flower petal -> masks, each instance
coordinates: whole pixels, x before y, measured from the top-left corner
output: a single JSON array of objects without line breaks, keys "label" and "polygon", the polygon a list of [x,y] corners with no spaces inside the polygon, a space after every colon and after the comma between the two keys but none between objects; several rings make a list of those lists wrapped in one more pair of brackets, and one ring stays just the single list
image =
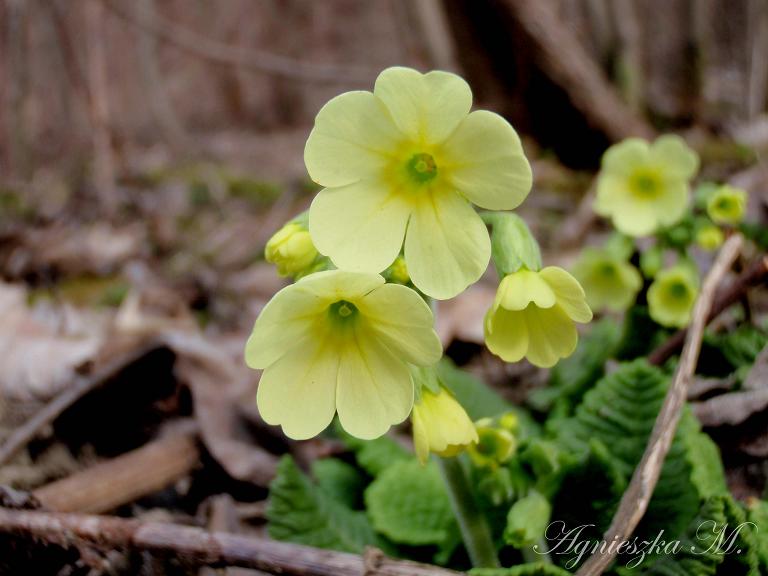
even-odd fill
[{"label": "flower petal", "polygon": [[525,356],[529,344],[528,331],[522,311],[511,311],[500,308],[494,313],[490,309],[485,319],[485,336],[486,344],[489,350],[507,362],[517,362]]},{"label": "flower petal", "polygon": [[339,188],[324,189],[317,195],[311,205],[309,227],[312,239],[319,252],[330,257],[336,267],[354,271],[381,272],[393,263],[401,249],[411,207],[402,195],[394,193],[380,180],[365,180]]},{"label": "flower petal", "polygon": [[412,215],[405,240],[405,260],[412,281],[422,292],[436,299],[446,299],[454,297],[480,278],[487,267],[490,256],[490,240],[484,223],[468,202],[453,191],[425,192],[426,196],[418,202]]},{"label": "flower petal", "polygon": [[247,365],[255,369],[265,368],[276,361],[294,346],[310,334],[318,316],[327,305],[325,301],[305,292],[301,287],[301,282],[281,289],[264,307],[255,323],[253,331],[246,344],[245,359]]},{"label": "flower petal", "polygon": [[531,307],[524,312],[529,336],[529,344],[526,357],[534,365],[545,368],[553,366],[559,359],[564,358],[573,353],[576,348],[578,340],[578,335],[575,325],[559,305],[548,309],[542,309]]},{"label": "flower petal", "polygon": [[410,68],[392,67],[383,71],[376,80],[374,94],[385,104],[398,128],[411,139],[422,144],[437,144],[450,135],[459,123],[469,112],[472,102],[472,94],[469,85],[460,77],[451,73],[440,71],[434,71],[424,74]]},{"label": "flower petal", "polygon": [[393,152],[403,139],[384,104],[370,92],[354,91],[339,95],[325,104],[318,114],[304,150],[304,159],[311,179],[325,187],[343,186],[379,174]]},{"label": "flower petal", "polygon": [[354,272],[343,270],[330,270],[312,274],[302,278],[294,285],[299,290],[311,297],[322,300],[325,306],[340,299],[355,300],[362,297],[385,283],[384,278],[378,274]]},{"label": "flower petal", "polygon": [[336,403],[341,425],[349,434],[362,439],[374,439],[384,434],[392,425],[402,422],[410,413],[414,399],[414,385],[406,363],[396,357],[366,328],[357,326],[353,338],[341,348],[342,356],[340,360],[338,384],[336,394]]},{"label": "flower petal", "polygon": [[308,439],[317,435],[331,423],[335,412],[335,400],[338,372],[339,356],[330,338],[310,338],[301,346],[295,347],[263,372],[257,392],[257,404],[261,415],[267,423],[282,426],[283,431],[288,437],[298,440]]},{"label": "flower petal", "polygon": [[559,267],[551,266],[543,269],[539,272],[540,277],[551,287],[555,294],[557,299],[557,303],[574,322],[585,323],[592,320],[593,315],[586,301],[586,296],[582,287],[576,279],[570,274]]},{"label": "flower petal", "polygon": [[388,349],[401,358],[413,364],[427,366],[436,363],[442,355],[441,343],[433,327],[433,316],[429,307],[415,291],[405,286],[393,284],[386,284],[370,293],[356,304],[367,323],[378,339],[384,343]]},{"label": "flower petal", "polygon": [[659,223],[664,226],[669,226],[679,221],[683,216],[687,210],[689,198],[689,188],[685,181],[678,179],[665,181],[663,193],[659,197],[655,199],[654,207]]},{"label": "flower petal", "polygon": [[437,153],[440,169],[445,171],[448,181],[468,199],[480,207],[493,210],[511,210],[521,204],[530,191],[532,183],[531,168],[523,152],[519,137],[513,128],[503,117],[488,111],[474,111],[463,120]]},{"label": "flower petal", "polygon": [[542,308],[548,308],[554,306],[556,302],[556,296],[550,285],[536,272],[522,269],[517,272],[507,275],[502,281],[498,290],[502,297],[500,303],[503,308],[509,310],[524,310],[531,302]]},{"label": "flower petal", "polygon": [[630,175],[634,169],[647,163],[650,155],[648,142],[644,140],[636,138],[630,138],[610,147],[603,155],[601,164],[603,172],[619,175]]},{"label": "flower petal", "polygon": [[696,152],[687,146],[686,142],[680,136],[669,134],[660,137],[653,143],[650,149],[650,154],[653,163],[664,167],[668,174],[672,174],[679,178],[686,180],[694,176],[698,169],[699,165],[699,158]]}]

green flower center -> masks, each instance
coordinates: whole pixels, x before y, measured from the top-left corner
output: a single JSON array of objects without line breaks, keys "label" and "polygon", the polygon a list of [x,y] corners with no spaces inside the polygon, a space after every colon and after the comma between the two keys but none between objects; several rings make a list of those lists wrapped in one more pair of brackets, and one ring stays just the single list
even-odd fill
[{"label": "green flower center", "polygon": [[631,178],[631,188],[636,195],[646,198],[651,198],[655,197],[660,193],[661,183],[659,179],[655,174],[647,172],[638,172]]},{"label": "green flower center", "polygon": [[340,300],[330,305],[328,310],[330,318],[337,322],[346,323],[354,319],[358,313],[358,308],[353,304],[345,300]]},{"label": "green flower center", "polygon": [[407,170],[410,177],[418,183],[425,183],[436,177],[437,173],[437,166],[432,155],[425,153],[417,153],[411,157],[407,164]]},{"label": "green flower center", "polygon": [[599,267],[599,273],[602,277],[607,278],[613,278],[616,274],[616,268],[614,264],[608,262],[604,262]]},{"label": "green flower center", "polygon": [[719,198],[716,203],[716,209],[722,212],[729,212],[734,210],[734,204],[731,199],[727,198]]},{"label": "green flower center", "polygon": [[668,288],[668,293],[670,297],[676,300],[687,300],[689,292],[687,287],[685,283],[677,281],[670,284]]}]

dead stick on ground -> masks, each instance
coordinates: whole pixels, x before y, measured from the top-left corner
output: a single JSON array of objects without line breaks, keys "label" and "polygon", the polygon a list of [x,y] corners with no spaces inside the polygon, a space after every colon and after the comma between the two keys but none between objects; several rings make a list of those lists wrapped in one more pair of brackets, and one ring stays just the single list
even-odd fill
[{"label": "dead stick on ground", "polygon": [[[685,341],[685,345],[673,380],[657,418],[644,454],[633,474],[630,484],[624,494],[610,526],[602,538],[609,543],[625,541],[630,537],[645,513],[657,483],[664,462],[676,432],[677,426],[686,398],[688,387],[697,363],[703,334],[717,287],[739,253],[743,242],[742,235],[735,234],[725,243],[704,282],[693,312],[693,319]],[[598,576],[609,566],[616,554],[616,547],[611,546],[605,553],[594,554],[577,572],[577,576]]]},{"label": "dead stick on ground", "polygon": [[202,529],[167,523],[149,522],[113,517],[72,514],[61,514],[0,508],[0,533],[39,540],[66,547],[81,543],[88,543],[104,549],[119,548],[169,554],[184,562],[215,566],[240,566],[288,576],[459,576],[458,572],[415,562],[391,559],[374,549],[369,553],[362,555],[319,549],[288,543],[215,532],[210,533]]},{"label": "dead stick on ground", "polygon": [[[747,290],[768,280],[768,256],[762,256],[737,277],[732,284],[719,293],[712,306],[707,318],[707,323],[709,323],[725,310],[742,299]],[[660,365],[665,362],[681,348],[685,340],[687,330],[679,330],[649,355],[648,360],[651,364]]]},{"label": "dead stick on ground", "polygon": [[186,422],[183,430],[177,430],[132,451],[36,489],[33,494],[46,509],[59,512],[99,513],[111,510],[163,489],[185,475],[197,464],[199,456],[196,428],[192,422]]},{"label": "dead stick on ground", "polygon": [[67,388],[49,402],[25,423],[14,431],[13,433],[0,448],[0,466],[4,465],[40,433],[43,428],[51,423],[61,414],[83,396],[116,375],[126,366],[136,361],[161,345],[157,343],[151,343],[113,361],[91,375],[79,377],[73,385]]}]

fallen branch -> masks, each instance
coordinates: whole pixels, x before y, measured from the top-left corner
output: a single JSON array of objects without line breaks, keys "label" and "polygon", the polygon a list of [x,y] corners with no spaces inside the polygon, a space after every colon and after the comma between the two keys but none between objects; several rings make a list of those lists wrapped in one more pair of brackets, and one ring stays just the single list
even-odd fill
[{"label": "fallen branch", "polygon": [[43,428],[50,424],[60,415],[82,397],[115,376],[128,365],[133,363],[159,347],[160,343],[152,342],[124,355],[119,357],[91,375],[87,376],[81,376],[72,384],[51,400],[26,422],[22,426],[18,427],[0,448],[0,466],[4,465],[40,433]]},{"label": "fallen branch", "polygon": [[[768,256],[762,256],[748,267],[734,282],[719,293],[711,307],[706,319],[707,324],[732,305],[741,300],[745,293],[751,288],[768,281]],[[682,329],[674,334],[657,348],[648,356],[648,360],[651,364],[660,365],[664,363],[682,347],[688,330]]]},{"label": "fallen branch", "polygon": [[86,543],[102,549],[122,548],[171,555],[184,563],[214,566],[238,566],[288,576],[459,576],[458,572],[416,562],[390,559],[374,548],[362,555],[313,548],[305,546],[218,532],[210,533],[200,528],[182,526],[170,523],[149,522],[113,517],[72,514],[61,514],[0,508],[0,533],[38,540],[65,547]]},{"label": "fallen branch", "polygon": [[[743,237],[736,233],[725,243],[704,282],[693,312],[693,319],[685,340],[685,345],[673,380],[655,423],[643,456],[634,472],[630,483],[622,498],[611,524],[603,537],[603,541],[612,543],[625,541],[631,536],[645,513],[654,491],[664,462],[676,432],[680,416],[687,397],[687,390],[697,363],[704,330],[711,312],[715,291],[739,253],[743,242]],[[598,576],[610,565],[619,547],[608,546],[606,552],[601,551],[591,556],[579,570],[576,576]]]},{"label": "fallen branch", "polygon": [[37,489],[33,494],[46,509],[59,512],[101,513],[111,510],[163,489],[189,472],[199,461],[196,427],[192,425],[170,433],[139,448]]},{"label": "fallen branch", "polygon": [[100,0],[112,13],[133,26],[156,35],[160,38],[194,55],[217,65],[229,65],[282,77],[308,81],[355,83],[369,84],[377,73],[371,69],[354,66],[346,66],[310,63],[279,55],[269,53],[250,47],[246,48],[225,44],[208,38],[194,31],[178,25],[158,15],[137,17],[117,3],[106,0]]}]

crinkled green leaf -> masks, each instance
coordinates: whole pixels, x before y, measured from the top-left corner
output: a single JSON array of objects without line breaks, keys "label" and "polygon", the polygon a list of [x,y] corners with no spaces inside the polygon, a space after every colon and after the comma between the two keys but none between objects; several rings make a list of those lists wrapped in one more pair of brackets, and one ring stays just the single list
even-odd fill
[{"label": "crinkled green leaf", "polygon": [[290,456],[285,456],[279,463],[276,476],[270,486],[269,502],[266,512],[269,534],[272,538],[316,547],[361,553],[367,545],[382,547],[382,543],[375,534],[364,512],[352,510],[309,480],[298,468]]},{"label": "crinkled green leaf", "polygon": [[448,496],[437,468],[432,462],[424,467],[415,460],[396,462],[381,473],[365,491],[365,500],[371,522],[377,531],[396,543],[412,545],[440,545],[449,540],[458,530]]},{"label": "crinkled green leaf", "polygon": [[[676,554],[662,556],[656,561],[650,564],[646,561],[639,566],[641,576],[760,576],[756,530],[747,523],[747,516],[744,510],[728,495],[710,497],[703,502],[698,513],[691,521],[686,531],[679,539],[681,544]],[[625,574],[638,573],[630,568],[621,572]]]},{"label": "crinkled green leaf", "polygon": [[544,411],[550,409],[555,402],[568,404],[560,412],[570,412],[574,404],[580,401],[584,393],[592,387],[604,374],[605,363],[614,353],[620,337],[620,330],[614,319],[606,318],[593,324],[588,332],[581,340],[575,353],[552,368],[548,387],[535,390],[529,398],[529,403],[538,410]]},{"label": "crinkled green leaf", "polygon": [[[601,379],[593,389],[588,392],[572,417],[554,422],[554,427],[559,443],[574,454],[587,454],[596,439],[607,448],[614,467],[627,482],[641,458],[667,390],[669,378],[659,369],[649,365],[642,359],[620,366],[617,371]],[[648,510],[636,534],[655,534],[663,528],[666,534],[680,534],[698,511],[700,499],[725,492],[724,475],[716,447],[702,431],[687,407],[683,414]],[[582,513],[579,525],[591,521],[589,514]],[[577,521],[580,517],[571,515],[571,521]]]},{"label": "crinkled green leaf", "polygon": [[349,435],[337,424],[336,431],[347,446],[354,452],[358,465],[369,474],[375,477],[395,463],[406,460],[415,459],[415,456],[389,436],[383,436],[373,440],[363,440]]},{"label": "crinkled green leaf", "polygon": [[744,324],[733,330],[723,334],[715,334],[707,333],[704,340],[705,353],[710,346],[720,351],[728,366],[726,374],[739,368],[751,366],[759,354],[768,342],[768,334],[763,330],[750,324]]}]

